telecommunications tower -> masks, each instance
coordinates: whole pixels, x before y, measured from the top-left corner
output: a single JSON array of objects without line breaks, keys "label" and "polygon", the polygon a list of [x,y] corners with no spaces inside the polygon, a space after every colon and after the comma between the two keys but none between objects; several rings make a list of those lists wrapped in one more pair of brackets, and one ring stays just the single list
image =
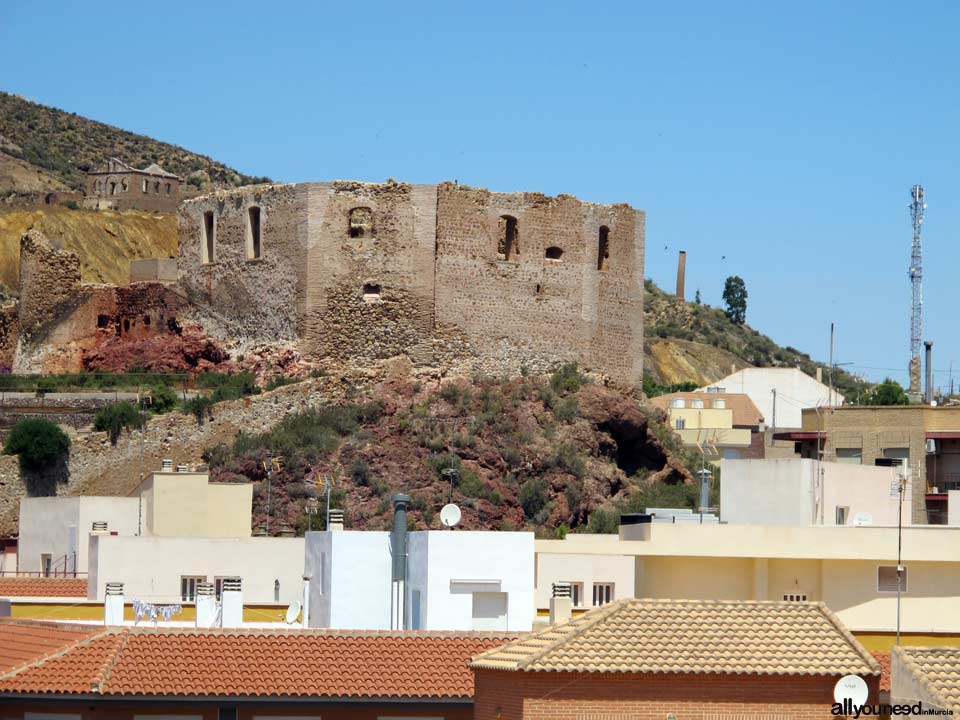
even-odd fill
[{"label": "telecommunications tower", "polygon": [[911,200],[910,209],[913,229],[912,252],[909,272],[912,288],[909,377],[909,394],[914,400],[921,396],[921,356],[922,334],[922,252],[921,229],[924,219],[925,204],[923,187],[918,184],[911,187]]}]

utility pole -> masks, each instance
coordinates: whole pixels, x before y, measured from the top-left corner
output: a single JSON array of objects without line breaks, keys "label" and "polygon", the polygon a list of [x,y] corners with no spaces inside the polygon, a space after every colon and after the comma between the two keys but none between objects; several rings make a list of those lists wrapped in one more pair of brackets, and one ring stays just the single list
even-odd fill
[{"label": "utility pole", "polygon": [[896,645],[900,646],[901,620],[902,577],[904,568],[902,564],[902,509],[905,487],[905,475],[902,464],[898,473],[898,530],[897,575]]},{"label": "utility pole", "polygon": [[281,459],[278,454],[271,452],[266,452],[263,462],[263,466],[267,474],[267,479],[268,483],[267,488],[266,515],[266,535],[270,536],[270,523],[272,511],[271,503],[272,499],[272,480],[275,469],[279,469],[281,465]]},{"label": "utility pole", "polygon": [[834,342],[834,322],[831,322],[830,329],[829,367],[828,370],[829,396],[829,403],[832,408],[834,404],[833,373],[834,362],[833,358]]},{"label": "utility pole", "polygon": [[777,392],[776,388],[772,388],[771,390],[773,398],[772,426],[771,431],[771,438],[770,443],[772,447],[774,443],[773,435],[774,436],[776,428],[776,412]]}]

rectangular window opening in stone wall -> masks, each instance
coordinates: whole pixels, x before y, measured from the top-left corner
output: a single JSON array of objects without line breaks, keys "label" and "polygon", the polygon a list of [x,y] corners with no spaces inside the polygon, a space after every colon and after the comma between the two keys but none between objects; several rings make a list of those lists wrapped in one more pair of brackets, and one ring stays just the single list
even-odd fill
[{"label": "rectangular window opening in stone wall", "polygon": [[352,209],[349,214],[349,238],[366,238],[374,236],[373,215],[372,210],[368,207],[358,207]]},{"label": "rectangular window opening in stone wall", "polygon": [[499,217],[498,230],[498,249],[497,251],[499,260],[511,260],[514,256],[519,255],[518,228],[516,218],[508,215],[504,215]]},{"label": "rectangular window opening in stone wall", "polygon": [[261,208],[256,206],[248,208],[247,239],[247,259],[261,259]]},{"label": "rectangular window opening in stone wall", "polygon": [[145,195],[148,191],[148,183],[147,179],[142,179],[141,186],[141,192]]},{"label": "rectangular window opening in stone wall", "polygon": [[201,253],[202,251],[202,263],[207,264],[214,262],[215,252],[215,221],[213,211],[207,211],[203,213]]},{"label": "rectangular window opening in stone wall", "polygon": [[598,271],[606,271],[609,257],[609,229],[606,225],[599,228],[598,255],[597,267]]},{"label": "rectangular window opening in stone wall", "polygon": [[559,247],[555,246],[551,246],[546,249],[545,254],[546,259],[558,262],[562,261],[563,250]]}]

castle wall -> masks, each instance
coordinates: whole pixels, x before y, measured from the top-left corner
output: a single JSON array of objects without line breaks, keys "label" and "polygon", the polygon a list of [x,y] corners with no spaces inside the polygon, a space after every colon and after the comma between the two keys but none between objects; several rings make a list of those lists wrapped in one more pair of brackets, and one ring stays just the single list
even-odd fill
[{"label": "castle wall", "polygon": [[[179,281],[205,329],[243,344],[283,341],[297,341],[305,355],[361,363],[406,353],[416,363],[455,362],[490,372],[545,371],[564,361],[576,361],[626,383],[642,382],[644,214],[627,206],[584,203],[571,196],[548,197],[534,193],[495,193],[446,183],[441,185],[377,184],[341,182],[262,186],[218,193],[184,202],[180,209]],[[249,207],[260,207],[262,257],[249,259]],[[204,213],[213,213],[215,243],[213,257],[206,263]],[[502,246],[506,215],[517,233],[509,250]]]},{"label": "castle wall", "polygon": [[379,184],[336,182],[310,185],[308,227],[308,268],[306,288],[305,348],[308,353],[345,360],[366,361],[406,354],[428,361],[434,322],[434,252],[437,202],[435,185]]},{"label": "castle wall", "polygon": [[[307,237],[309,185],[287,185],[257,186],[205,196],[184,202],[179,209],[179,266],[180,285],[205,328],[219,335],[232,337],[240,341],[267,342],[290,341],[303,335],[308,267]],[[249,210],[252,206],[260,209],[260,258],[248,257]],[[203,262],[204,215],[211,212],[214,224],[213,256],[210,262]]]},{"label": "castle wall", "polygon": [[[547,197],[536,193],[497,193],[445,183],[439,186],[436,273],[437,324],[462,328],[477,351],[501,370],[515,372],[523,365],[542,372],[560,361],[576,361],[603,371],[622,382],[642,382],[642,298],[644,215],[624,205],[608,206],[584,203],[570,196]],[[505,254],[502,242],[504,215],[516,221],[514,243]],[[600,226],[608,228],[604,269],[598,269]]]}]

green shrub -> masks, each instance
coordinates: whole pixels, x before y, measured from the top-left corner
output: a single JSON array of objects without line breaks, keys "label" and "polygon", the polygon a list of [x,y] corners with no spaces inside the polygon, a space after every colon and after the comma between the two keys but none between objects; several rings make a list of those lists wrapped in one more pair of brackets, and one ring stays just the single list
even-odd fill
[{"label": "green shrub", "polygon": [[212,407],[215,401],[210,397],[203,395],[198,395],[186,401],[183,405],[184,411],[194,416],[201,427],[207,419],[212,419]]},{"label": "green shrub", "polygon": [[571,396],[559,400],[553,409],[556,419],[561,422],[571,422],[575,420],[579,413],[578,401],[576,397]]},{"label": "green shrub", "polygon": [[18,454],[21,466],[33,470],[41,470],[52,467],[65,458],[70,449],[70,439],[59,426],[48,420],[41,418],[29,418],[20,421],[12,428],[5,441],[4,454]]},{"label": "green shrub", "polygon": [[586,532],[593,534],[616,534],[619,530],[619,521],[620,513],[615,510],[598,509],[590,514],[586,528]]},{"label": "green shrub", "polygon": [[162,414],[170,411],[174,409],[178,402],[178,395],[172,388],[166,385],[157,385],[152,388],[150,392],[151,400],[149,408],[153,413]]},{"label": "green shrub", "polygon": [[112,445],[116,446],[118,440],[124,429],[141,429],[144,425],[145,417],[132,403],[124,401],[106,406],[96,413],[94,421],[94,430],[107,432]]},{"label": "green shrub", "polygon": [[270,379],[265,386],[265,390],[270,391],[285,386],[301,382],[301,378],[294,378],[278,375]]},{"label": "green shrub", "polygon": [[572,362],[563,365],[551,375],[550,380],[551,389],[558,394],[572,393],[576,392],[587,382],[587,378],[579,372],[577,363]]},{"label": "green shrub", "polygon": [[350,476],[355,484],[361,486],[369,486],[373,478],[369,465],[363,458],[355,457],[350,469]]},{"label": "green shrub", "polygon": [[530,519],[535,519],[546,507],[549,501],[548,494],[548,486],[546,480],[538,477],[527,480],[521,487],[519,495],[519,500],[526,516]]},{"label": "green shrub", "polygon": [[202,179],[198,176],[193,175],[188,177],[186,181],[188,185],[191,185],[198,188],[202,187]]},{"label": "green shrub", "polygon": [[563,443],[557,447],[553,457],[549,461],[550,466],[560,469],[578,478],[582,477],[586,470],[586,464],[584,459],[580,454],[578,449],[574,445],[567,443]]},{"label": "green shrub", "polygon": [[80,208],[77,202],[73,200],[67,200],[60,203],[64,206],[71,210],[79,210]]},{"label": "green shrub", "polygon": [[437,454],[435,453],[428,458],[428,464],[439,478],[446,479],[443,473],[444,470],[453,469],[460,473],[462,464],[461,458],[457,455],[452,453]]}]

